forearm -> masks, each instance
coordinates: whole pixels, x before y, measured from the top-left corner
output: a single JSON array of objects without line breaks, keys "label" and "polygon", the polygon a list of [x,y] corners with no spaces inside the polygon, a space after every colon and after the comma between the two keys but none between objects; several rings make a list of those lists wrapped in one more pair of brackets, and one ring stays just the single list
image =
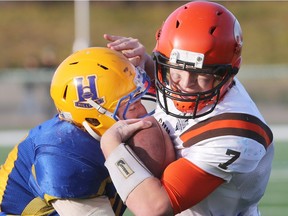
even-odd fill
[{"label": "forearm", "polygon": [[[141,216],[152,215],[173,215],[173,210],[171,206],[170,201],[167,194],[165,188],[161,184],[158,178],[151,177],[146,179],[133,190],[129,195],[127,199],[126,204],[133,214]],[[153,212],[155,214],[150,214]]]},{"label": "forearm", "polygon": [[164,188],[161,184],[160,180],[156,178],[152,175],[129,147],[123,144],[136,130],[150,127],[152,123],[148,121],[143,121],[136,119],[130,119],[123,121],[118,121],[104,133],[101,139],[101,148],[106,159],[105,165],[108,170],[115,187],[121,198],[131,209],[135,215],[151,215],[151,211],[157,215],[167,215],[173,211],[169,200],[169,197]]},{"label": "forearm", "polygon": [[104,196],[100,196],[102,197],[98,197],[89,199],[85,199],[63,200],[57,200],[52,203],[52,205],[59,215],[64,216],[78,215],[85,216],[95,216],[99,215],[104,216],[109,216],[114,215],[110,202],[108,198]]},{"label": "forearm", "polygon": [[160,180],[153,176],[152,175],[143,164],[141,161],[139,161],[131,149],[127,146],[121,144],[116,148],[112,151],[106,160],[105,164],[110,174],[112,180],[121,198],[126,204],[131,211],[136,215],[151,215],[151,212],[155,213],[155,215],[172,215],[173,212],[169,197],[161,183]]}]

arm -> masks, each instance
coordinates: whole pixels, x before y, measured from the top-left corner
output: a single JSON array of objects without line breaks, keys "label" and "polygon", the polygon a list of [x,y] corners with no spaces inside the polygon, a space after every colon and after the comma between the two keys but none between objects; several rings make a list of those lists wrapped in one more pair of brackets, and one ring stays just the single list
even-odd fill
[{"label": "arm", "polygon": [[[151,122],[147,122],[137,119],[130,119],[116,122],[110,129],[105,132],[101,139],[101,147],[104,155],[107,160],[105,164],[107,166],[113,182],[121,197],[135,215],[151,215],[151,212],[155,212],[155,215],[173,215],[173,211],[167,193],[159,180],[148,173],[146,169],[141,167],[136,161],[131,161],[132,156],[125,152],[125,148],[119,144],[125,141],[135,132],[140,129],[143,129],[151,126]],[[123,176],[115,174],[118,170],[111,165],[115,165],[118,159],[113,158],[120,155],[120,161],[123,157],[127,161],[128,167],[132,168],[133,174],[128,176],[128,178],[123,178]],[[138,182],[135,186],[131,188],[131,183],[130,179],[137,181],[140,178],[134,179],[132,178],[136,176],[146,176]],[[144,196],[146,200],[142,200]],[[136,163],[136,165],[132,163]]]},{"label": "arm", "polygon": [[[111,166],[107,166],[113,182],[120,195],[125,194],[123,201],[127,204],[128,208],[136,215],[151,215],[151,211],[156,215],[173,215],[191,207],[199,202],[207,196],[220,185],[225,181],[218,177],[212,175],[202,170],[187,160],[183,158],[177,160],[169,165],[165,170],[162,179],[160,180],[151,175],[144,178],[135,184],[133,188],[129,187],[131,182],[127,181],[122,183],[118,180],[120,176],[116,174],[117,170]],[[116,155],[120,158],[128,158],[129,154],[121,152],[119,152],[119,143],[127,141],[126,140],[137,130],[150,125],[140,120],[129,120],[127,121],[120,121],[116,123],[102,136],[101,143],[101,147],[104,153],[106,160],[110,160]],[[134,170],[133,175],[129,176],[128,179],[143,175],[147,170],[139,168]],[[126,164],[130,165],[130,161]],[[112,162],[113,166],[115,161]]]},{"label": "arm", "polygon": [[109,41],[110,41],[107,45],[107,47],[115,50],[120,51],[136,66],[139,66],[145,69],[146,73],[150,76],[151,80],[154,80],[154,73],[155,69],[154,62],[152,58],[149,54],[146,53],[146,50],[144,46],[140,43],[138,39],[112,35],[108,34],[104,34],[104,38]]},{"label": "arm", "polygon": [[102,197],[98,197],[89,199],[83,199],[63,200],[59,200],[53,201],[52,205],[59,215],[64,216],[82,215],[83,216],[95,216],[99,215],[104,216],[109,216],[114,215],[109,199],[107,197],[101,196]]}]

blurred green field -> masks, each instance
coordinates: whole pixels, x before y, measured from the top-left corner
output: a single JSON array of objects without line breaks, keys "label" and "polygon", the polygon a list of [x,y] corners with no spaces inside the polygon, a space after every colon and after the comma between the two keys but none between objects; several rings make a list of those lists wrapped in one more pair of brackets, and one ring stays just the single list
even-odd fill
[{"label": "blurred green field", "polygon": [[[288,189],[287,185],[288,181],[288,160],[287,156],[288,150],[288,139],[287,142],[276,142],[275,154],[275,158],[273,164],[273,168],[269,184],[265,195],[262,200],[260,204],[260,209],[263,216],[282,216],[287,215],[288,209],[288,203],[287,199]],[[0,164],[4,163],[6,157],[11,147],[0,147]],[[127,210],[124,215],[127,216],[133,215]]]}]

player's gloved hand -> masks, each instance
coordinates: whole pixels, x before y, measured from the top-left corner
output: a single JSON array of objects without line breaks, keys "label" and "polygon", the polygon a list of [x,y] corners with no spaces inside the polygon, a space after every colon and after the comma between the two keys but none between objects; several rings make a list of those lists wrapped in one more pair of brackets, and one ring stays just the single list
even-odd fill
[{"label": "player's gloved hand", "polygon": [[114,149],[120,144],[126,141],[138,130],[148,128],[152,125],[152,122],[139,119],[129,119],[127,120],[120,120],[117,122],[105,132],[101,138],[101,148],[105,157],[106,159]]}]

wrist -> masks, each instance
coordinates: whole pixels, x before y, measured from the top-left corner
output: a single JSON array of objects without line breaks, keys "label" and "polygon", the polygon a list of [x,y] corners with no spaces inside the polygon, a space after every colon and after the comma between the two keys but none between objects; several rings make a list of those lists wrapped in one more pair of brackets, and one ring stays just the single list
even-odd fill
[{"label": "wrist", "polygon": [[128,145],[122,143],[115,149],[114,149],[106,160],[105,165],[109,172],[110,176],[119,195],[125,203],[129,194],[140,184],[146,179],[153,176],[150,172],[145,166],[138,158],[137,156],[131,149]]},{"label": "wrist", "polygon": [[115,134],[113,138],[108,138],[111,136],[105,136],[108,135],[104,133],[104,134],[101,138],[100,143],[100,147],[102,151],[105,158],[106,160],[112,152],[117,148],[122,141],[120,139],[119,141],[115,140]]}]

